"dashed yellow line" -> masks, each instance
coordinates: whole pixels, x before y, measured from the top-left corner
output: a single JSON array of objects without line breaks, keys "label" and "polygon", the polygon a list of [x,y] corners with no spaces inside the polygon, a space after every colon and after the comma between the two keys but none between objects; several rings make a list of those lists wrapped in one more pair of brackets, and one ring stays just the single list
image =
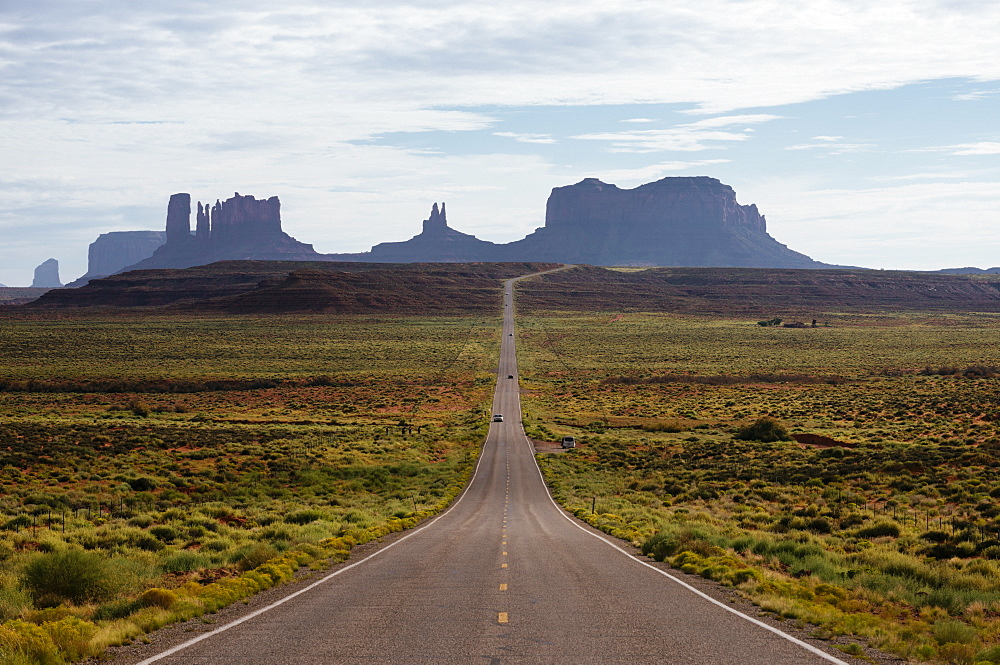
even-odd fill
[{"label": "dashed yellow line", "polygon": [[501,568],[506,568],[508,567],[507,563],[502,563],[501,566]]},{"label": "dashed yellow line", "polygon": [[499,590],[502,591],[507,591],[508,589],[508,585],[507,583],[503,583],[499,585]]},{"label": "dashed yellow line", "polygon": [[508,613],[506,612],[499,612],[498,615],[498,623],[508,623]]},{"label": "dashed yellow line", "polygon": [[503,551],[502,554],[503,556],[507,556],[508,553],[505,551]]}]

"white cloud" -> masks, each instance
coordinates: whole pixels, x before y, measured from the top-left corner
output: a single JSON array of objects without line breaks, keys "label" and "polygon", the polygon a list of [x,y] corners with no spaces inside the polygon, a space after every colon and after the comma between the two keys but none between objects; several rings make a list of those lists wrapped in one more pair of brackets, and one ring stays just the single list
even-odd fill
[{"label": "white cloud", "polygon": [[813,150],[817,149],[825,152],[829,154],[842,154],[868,151],[876,147],[874,144],[856,143],[844,143],[826,141],[819,143],[806,143],[787,146],[784,150]]},{"label": "white cloud", "polygon": [[990,155],[1000,154],[1000,142],[983,141],[983,142],[956,145],[947,147],[942,150],[952,155],[961,156]]},{"label": "white cloud", "polygon": [[556,142],[554,138],[549,134],[515,133],[517,132],[493,132],[493,135],[501,137],[511,138],[518,142],[524,143],[547,144],[551,144]]},{"label": "white cloud", "polygon": [[621,132],[587,133],[570,137],[581,140],[605,141],[610,143],[609,152],[647,153],[665,151],[676,151],[689,152],[706,150],[720,147],[718,143],[745,141],[748,137],[745,132],[722,131],[718,128],[730,127],[737,125],[766,122],[778,119],[782,116],[766,114],[722,116],[674,126],[666,129],[648,130],[632,130]]},{"label": "white cloud", "polygon": [[710,160],[672,161],[659,163],[631,169],[621,169],[602,171],[598,172],[596,177],[607,183],[618,185],[623,188],[630,188],[662,178],[667,174],[721,164],[728,163],[727,159],[712,159]]},{"label": "white cloud", "polygon": [[767,201],[760,211],[767,216],[769,233],[792,248],[825,262],[857,265],[874,268],[913,269],[934,269],[972,265],[985,268],[1000,264],[996,250],[1000,245],[1000,227],[987,221],[995,217],[996,201],[1000,199],[1000,182],[967,181],[942,183],[924,182],[897,186],[854,189],[815,189],[807,182],[775,180],[742,190],[752,191],[758,202]]},{"label": "white cloud", "polygon": [[620,120],[620,122],[625,123],[648,123],[655,122],[655,119],[645,118],[632,118]]}]

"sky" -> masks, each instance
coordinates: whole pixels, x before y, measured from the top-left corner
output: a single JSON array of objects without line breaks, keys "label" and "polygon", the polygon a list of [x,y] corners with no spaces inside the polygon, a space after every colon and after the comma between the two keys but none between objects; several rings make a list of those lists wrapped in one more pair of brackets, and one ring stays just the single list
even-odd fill
[{"label": "sky", "polygon": [[627,3],[586,0],[370,1],[0,0],[0,284],[27,286],[38,263],[56,257],[64,283],[86,273],[87,247],[101,232],[163,229],[169,195],[182,191],[203,202],[243,194],[281,197],[283,230],[321,252],[356,252],[417,234],[433,203],[445,201],[451,227],[497,243],[516,240],[544,224],[545,202],[551,189],[593,176],[627,189],[668,176],[712,176],[733,187],[741,204],[757,204],[773,238],[826,263],[911,270],[1000,264],[1000,3],[963,0],[633,0]]}]

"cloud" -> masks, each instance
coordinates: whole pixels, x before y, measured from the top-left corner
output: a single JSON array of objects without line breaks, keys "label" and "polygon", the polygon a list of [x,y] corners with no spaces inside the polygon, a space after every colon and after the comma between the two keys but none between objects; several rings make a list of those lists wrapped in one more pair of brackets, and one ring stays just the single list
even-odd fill
[{"label": "cloud", "polygon": [[645,118],[632,118],[620,120],[620,122],[625,123],[648,123],[655,122],[655,119]]},{"label": "cloud", "polygon": [[672,128],[652,130],[632,130],[621,132],[592,133],[573,136],[571,138],[582,140],[603,141],[610,143],[609,151],[614,152],[645,153],[668,151],[692,152],[719,148],[719,143],[745,141],[748,137],[746,132],[720,131],[723,128],[754,123],[767,122],[781,118],[781,116],[766,114],[722,116],[674,126]]},{"label": "cloud", "polygon": [[493,132],[493,136],[511,138],[518,142],[524,143],[547,144],[552,144],[556,142],[554,138],[548,134],[534,134],[526,133],[504,132]]},{"label": "cloud", "polygon": [[983,141],[981,142],[955,145],[942,148],[942,151],[947,152],[952,155],[961,156],[992,155],[1000,154],[1000,142]]},{"label": "cloud", "polygon": [[707,166],[712,166],[730,162],[726,159],[712,159],[708,160],[672,161],[653,164],[637,168],[599,171],[597,177],[605,182],[626,187],[636,186],[662,178],[666,174],[695,169]]},{"label": "cloud", "polygon": [[786,146],[784,150],[821,150],[829,154],[842,154],[868,151],[874,148],[875,144],[857,143],[843,143],[824,142],[820,143],[808,143]]},{"label": "cloud", "polygon": [[821,261],[877,268],[912,269],[936,269],[969,265],[991,267],[998,264],[995,248],[1000,245],[1000,227],[983,223],[995,215],[996,202],[1000,197],[1000,181],[922,182],[888,187],[815,189],[808,184],[776,179],[764,187],[758,187],[752,192],[758,201],[767,201],[761,211],[767,215],[769,233],[784,243]]},{"label": "cloud", "polygon": [[1000,89],[993,89],[991,90],[975,90],[962,93],[957,93],[951,98],[958,101],[979,101],[984,99],[988,99],[992,97],[1000,94]]}]

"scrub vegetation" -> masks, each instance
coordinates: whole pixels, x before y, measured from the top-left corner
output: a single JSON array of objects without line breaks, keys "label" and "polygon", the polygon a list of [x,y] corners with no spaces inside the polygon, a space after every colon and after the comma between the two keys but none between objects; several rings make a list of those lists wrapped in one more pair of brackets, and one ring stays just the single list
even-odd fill
[{"label": "scrub vegetation", "polygon": [[345,559],[353,546],[414,525],[444,508],[463,487],[485,433],[499,328],[496,317],[407,318],[348,316],[223,317],[103,315],[9,317],[0,324],[0,628],[0,660],[4,663],[58,663],[95,655],[109,645],[125,643],[167,623],[207,613],[289,579],[304,565],[319,567]]},{"label": "scrub vegetation", "polygon": [[539,459],[558,500],[582,519],[639,546],[650,557],[732,586],[775,615],[815,625],[819,637],[854,636],[916,663],[1000,663],[1000,331],[997,314],[845,314],[825,316],[815,328],[759,327],[760,316],[743,318],[630,313],[572,313],[534,310],[519,316],[519,350],[528,435],[548,442],[575,435],[579,448]]}]

